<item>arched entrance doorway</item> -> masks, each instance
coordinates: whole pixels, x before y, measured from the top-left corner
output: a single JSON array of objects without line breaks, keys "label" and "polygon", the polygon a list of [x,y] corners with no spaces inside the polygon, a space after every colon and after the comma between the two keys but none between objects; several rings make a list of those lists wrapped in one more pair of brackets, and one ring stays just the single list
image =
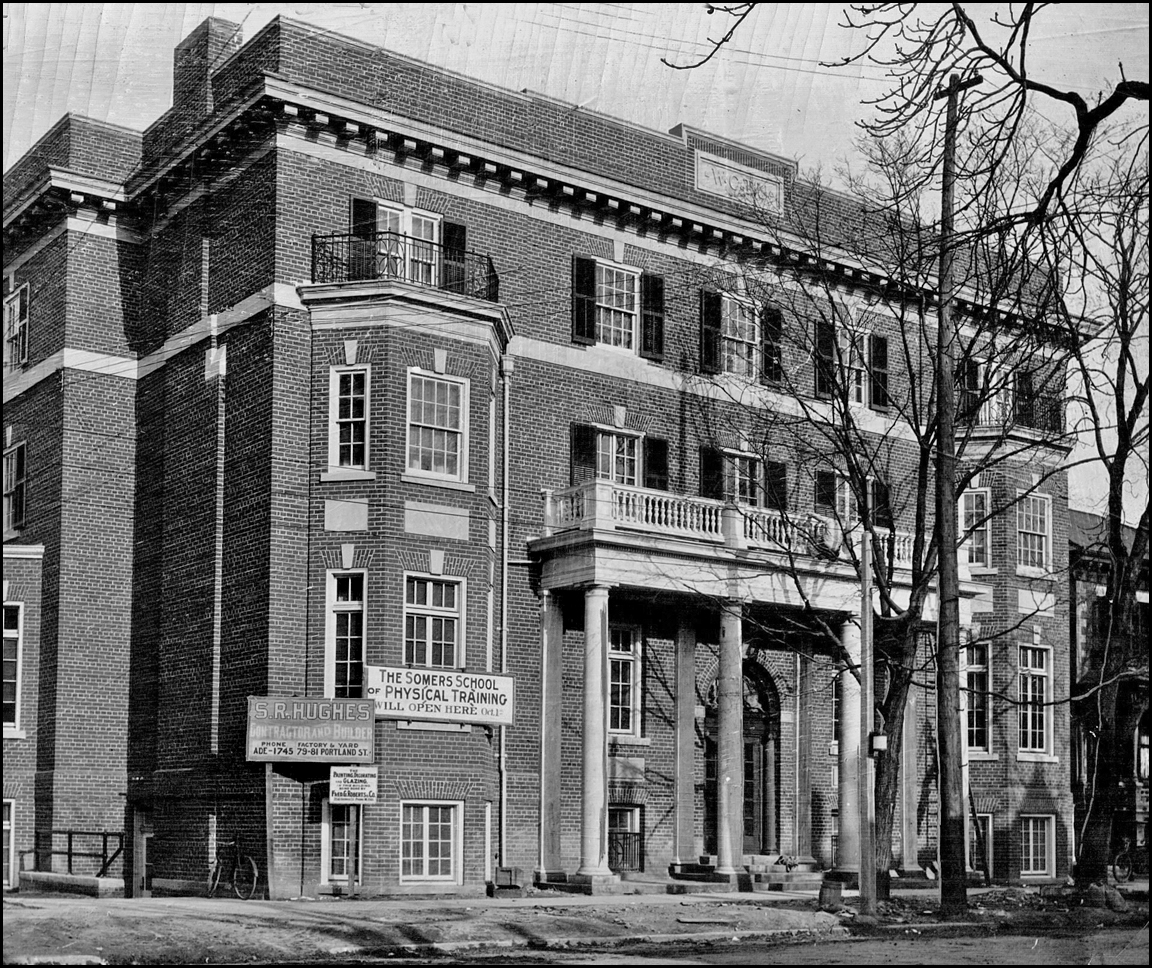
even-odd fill
[{"label": "arched entrance doorway", "polygon": [[[745,661],[743,667],[743,762],[744,768],[743,801],[744,836],[742,854],[772,854],[779,850],[779,796],[778,773],[780,728],[780,708],[778,694],[770,675],[755,662]],[[705,762],[704,815],[704,847],[707,854],[717,853],[717,734],[718,714],[715,682],[708,693],[704,724]]]}]

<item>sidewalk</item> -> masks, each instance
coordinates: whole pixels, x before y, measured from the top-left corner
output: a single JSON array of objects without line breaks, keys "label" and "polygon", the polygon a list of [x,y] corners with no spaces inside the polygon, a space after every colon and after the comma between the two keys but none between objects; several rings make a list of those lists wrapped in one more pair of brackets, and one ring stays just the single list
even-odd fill
[{"label": "sidewalk", "polygon": [[[848,910],[838,915],[818,911],[815,891],[684,895],[633,895],[608,898],[546,893],[517,899],[407,898],[403,899],[258,901],[192,898],[103,899],[41,894],[4,895],[4,962],[9,963],[218,963],[247,961],[320,961],[371,955],[379,956],[462,951],[475,948],[562,947],[643,941],[688,943],[748,938],[845,936],[856,918],[851,915],[856,902],[848,891]],[[1033,889],[970,889],[971,915],[963,925],[949,924],[950,929],[977,931],[1022,916],[1058,915],[1065,925],[1081,913],[1096,923],[1106,911],[1073,911]],[[922,929],[935,922],[936,891],[896,891],[871,928]]]}]

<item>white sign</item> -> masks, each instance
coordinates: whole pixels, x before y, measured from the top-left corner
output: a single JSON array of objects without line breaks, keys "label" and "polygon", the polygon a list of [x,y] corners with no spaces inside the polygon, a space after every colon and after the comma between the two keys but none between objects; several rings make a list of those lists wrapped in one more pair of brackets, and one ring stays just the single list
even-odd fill
[{"label": "white sign", "polygon": [[701,191],[720,196],[754,207],[758,210],[777,214],[783,211],[783,178],[724,159],[696,151],[696,188]]},{"label": "white sign", "polygon": [[377,767],[355,766],[336,766],[331,766],[329,801],[334,804],[365,804],[377,802],[378,774]]},{"label": "white sign", "polygon": [[504,725],[512,725],[514,708],[514,679],[508,676],[442,670],[365,666],[365,698],[374,699],[377,718]]}]

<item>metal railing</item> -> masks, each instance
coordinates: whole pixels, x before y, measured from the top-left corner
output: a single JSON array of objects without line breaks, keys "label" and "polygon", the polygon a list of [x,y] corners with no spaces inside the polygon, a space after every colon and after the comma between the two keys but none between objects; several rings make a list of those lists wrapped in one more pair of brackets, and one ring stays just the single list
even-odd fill
[{"label": "metal railing", "polygon": [[372,235],[336,234],[312,237],[312,282],[317,283],[341,283],[387,279],[392,279],[494,302],[499,300],[498,278],[491,259],[486,254],[446,247],[442,244],[391,232],[380,232]]},{"label": "metal railing", "polygon": [[[52,872],[54,868],[53,857],[60,856],[66,857],[67,874],[75,873],[74,860],[79,859],[100,860],[100,865],[94,876],[101,877],[107,876],[110,867],[122,855],[124,847],[124,831],[57,829],[34,831],[34,856],[35,870],[39,872]],[[100,850],[79,850],[77,842],[96,841],[100,840]],[[57,848],[57,838],[62,838],[63,847]]]},{"label": "metal railing", "polygon": [[642,871],[643,845],[643,834],[639,832],[617,831],[609,830],[608,835],[608,868],[614,872],[628,871],[635,872]]}]

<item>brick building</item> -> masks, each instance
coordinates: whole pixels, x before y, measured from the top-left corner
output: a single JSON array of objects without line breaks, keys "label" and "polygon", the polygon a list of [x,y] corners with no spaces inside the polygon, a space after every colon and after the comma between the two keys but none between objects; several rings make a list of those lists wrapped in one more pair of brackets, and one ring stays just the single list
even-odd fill
[{"label": "brick building", "polygon": [[[609,890],[622,873],[744,876],[787,854],[815,866],[852,868],[860,690],[840,669],[860,657],[860,581],[852,551],[860,518],[876,514],[882,594],[905,602],[916,588],[912,504],[896,499],[918,458],[892,418],[920,375],[895,364],[901,320],[868,297],[888,281],[848,255],[829,263],[769,235],[748,209],[800,214],[832,197],[802,186],[792,162],[682,126],[664,134],[538,96],[499,89],[282,18],[241,45],[237,25],[209,19],[176,48],[173,108],[142,134],[67,115],[5,178],[5,553],[43,561],[42,589],[29,577],[5,586],[5,710],[8,717],[8,602],[18,611],[20,725],[35,747],[5,737],[5,837],[27,851],[33,829],[126,828],[129,891],[200,891],[218,844],[240,834],[274,897],[330,891],[481,891],[503,868]],[[1007,410],[984,398],[968,416],[985,452],[1008,439],[1018,456],[977,477],[965,497],[969,782],[999,880],[1055,878],[1066,873],[1071,817],[1063,695],[1067,680],[1067,590],[1052,580],[1067,554],[1067,488],[1035,403],[1042,395],[1018,382]],[[253,756],[249,697],[282,698],[305,715],[373,698],[378,799],[367,806],[334,802],[328,764],[299,753]],[[904,771],[892,846],[896,866],[914,870],[936,858],[933,696],[919,678],[902,731]],[[781,293],[817,262],[843,328],[762,299],[730,254],[756,253]],[[819,432],[841,402],[882,462],[862,471]],[[852,222],[855,204],[840,198],[834,215]],[[1022,690],[1019,708],[992,698]]]}]

